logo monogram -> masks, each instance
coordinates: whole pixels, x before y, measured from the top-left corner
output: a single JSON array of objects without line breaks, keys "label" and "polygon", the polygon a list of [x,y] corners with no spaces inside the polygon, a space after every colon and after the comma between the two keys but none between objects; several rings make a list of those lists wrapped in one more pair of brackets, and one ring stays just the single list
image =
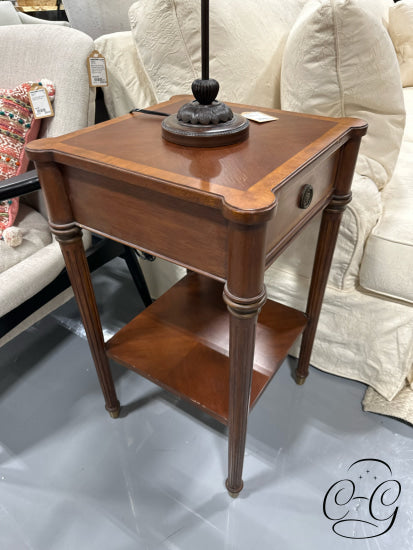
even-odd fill
[{"label": "logo monogram", "polygon": [[336,482],[329,488],[324,498],[323,509],[325,517],[335,522],[332,526],[333,532],[342,537],[353,539],[366,539],[381,536],[390,530],[394,524],[399,508],[395,505],[401,495],[401,484],[396,480],[388,478],[393,476],[390,466],[382,460],[368,458],[355,461],[348,469],[348,478]]}]

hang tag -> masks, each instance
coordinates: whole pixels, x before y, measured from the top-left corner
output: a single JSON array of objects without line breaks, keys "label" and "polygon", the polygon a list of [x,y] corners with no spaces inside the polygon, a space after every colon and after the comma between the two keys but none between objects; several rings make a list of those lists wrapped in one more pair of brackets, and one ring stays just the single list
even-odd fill
[{"label": "hang tag", "polygon": [[106,62],[104,57],[95,49],[88,58],[87,63],[89,78],[90,87],[103,87],[108,85],[108,79],[107,75]]},{"label": "hang tag", "polygon": [[268,114],[257,111],[253,112],[245,112],[241,113],[244,117],[250,120],[260,123],[278,120],[278,118],[268,115]]},{"label": "hang tag", "polygon": [[29,91],[29,98],[33,113],[35,119],[41,119],[55,116],[51,103],[49,95],[47,89],[39,83],[32,86]]}]

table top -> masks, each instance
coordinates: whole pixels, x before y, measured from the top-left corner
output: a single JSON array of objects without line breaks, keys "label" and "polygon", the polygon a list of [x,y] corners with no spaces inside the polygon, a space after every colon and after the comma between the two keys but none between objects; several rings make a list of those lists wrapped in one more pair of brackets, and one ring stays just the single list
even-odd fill
[{"label": "table top", "polygon": [[[188,193],[197,195],[197,202],[208,204],[223,200],[228,208],[244,211],[260,211],[270,209],[274,206],[274,190],[319,157],[327,156],[349,139],[351,132],[359,130],[364,134],[366,125],[362,120],[351,118],[328,118],[229,103],[234,112],[257,110],[274,115],[278,120],[259,124],[251,121],[249,138],[241,143],[223,147],[209,148],[185,147],[168,142],[161,137],[161,117],[142,113],[129,114],[61,137],[38,140],[29,144],[27,148],[31,158],[37,161],[53,161],[69,166],[73,166],[110,177],[122,178],[140,185],[159,188],[160,184],[175,188],[171,194]],[[155,109],[173,114],[190,98],[179,96],[159,105]]]}]

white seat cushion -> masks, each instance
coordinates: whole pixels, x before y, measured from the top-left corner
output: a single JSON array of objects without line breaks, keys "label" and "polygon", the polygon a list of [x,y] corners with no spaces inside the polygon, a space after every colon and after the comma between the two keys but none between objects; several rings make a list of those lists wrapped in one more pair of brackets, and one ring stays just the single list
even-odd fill
[{"label": "white seat cushion", "polygon": [[[219,0],[210,3],[210,77],[221,83],[218,99],[278,108],[280,104],[279,94],[282,53],[288,33],[306,0],[296,0],[290,3],[283,0],[245,0],[235,3],[229,0]],[[154,86],[158,101],[164,101],[177,94],[191,94],[191,85],[193,80],[201,77],[201,62],[200,33],[201,21],[199,0],[141,0],[130,7],[129,14],[133,36],[144,66]]]},{"label": "white seat cushion", "polygon": [[378,224],[367,241],[364,255],[360,270],[360,283],[363,288],[376,293],[413,303],[413,171],[412,167],[413,153],[413,139],[411,122],[413,122],[413,88],[407,88],[404,93],[408,115],[408,123],[401,149],[395,173],[391,181],[382,192],[383,214]]},{"label": "white seat cushion", "polygon": [[40,214],[25,204],[21,204],[14,225],[20,229],[22,233],[23,240],[21,244],[14,248],[7,245],[4,240],[0,240],[0,273],[4,272],[52,242],[52,236],[46,219]]},{"label": "white seat cushion", "polygon": [[[25,204],[20,204],[18,217],[20,221],[19,226],[23,231],[24,243],[18,247],[13,249],[1,242],[0,257],[11,255],[8,268],[0,272],[0,287],[4,290],[0,295],[0,317],[12,310],[44,288],[48,283],[52,282],[55,278],[64,268],[64,261],[59,244],[51,235],[47,222],[42,215]],[[91,235],[89,231],[83,231],[83,244],[86,250],[91,244]],[[13,255],[14,251],[21,257],[17,261]],[[6,342],[2,340],[1,345]]]},{"label": "white seat cushion", "polygon": [[356,171],[372,179],[380,189],[389,181],[395,166],[402,139],[405,117],[402,90],[397,59],[392,42],[379,17],[371,14],[371,0],[309,0],[291,31],[284,52],[281,88],[281,103],[283,109],[336,117],[353,116],[366,120],[369,125],[367,134],[362,140]]}]

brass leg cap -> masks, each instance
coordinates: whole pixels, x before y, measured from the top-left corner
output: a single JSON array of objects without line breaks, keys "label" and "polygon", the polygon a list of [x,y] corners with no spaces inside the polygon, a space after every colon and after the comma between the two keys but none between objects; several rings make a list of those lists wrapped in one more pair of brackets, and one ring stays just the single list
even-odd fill
[{"label": "brass leg cap", "polygon": [[120,411],[120,404],[118,401],[116,408],[111,408],[110,410],[107,406],[106,409],[109,413],[111,417],[111,418],[115,419],[119,417]]},{"label": "brass leg cap", "polygon": [[240,488],[236,491],[230,489],[228,485],[228,478],[225,483],[225,485],[229,495],[230,496],[233,498],[237,498],[242,490],[243,488],[243,482],[241,482],[241,484]]},{"label": "brass leg cap", "polygon": [[297,385],[304,385],[306,378],[306,376],[300,376],[300,375],[296,373],[295,376],[295,380]]}]

